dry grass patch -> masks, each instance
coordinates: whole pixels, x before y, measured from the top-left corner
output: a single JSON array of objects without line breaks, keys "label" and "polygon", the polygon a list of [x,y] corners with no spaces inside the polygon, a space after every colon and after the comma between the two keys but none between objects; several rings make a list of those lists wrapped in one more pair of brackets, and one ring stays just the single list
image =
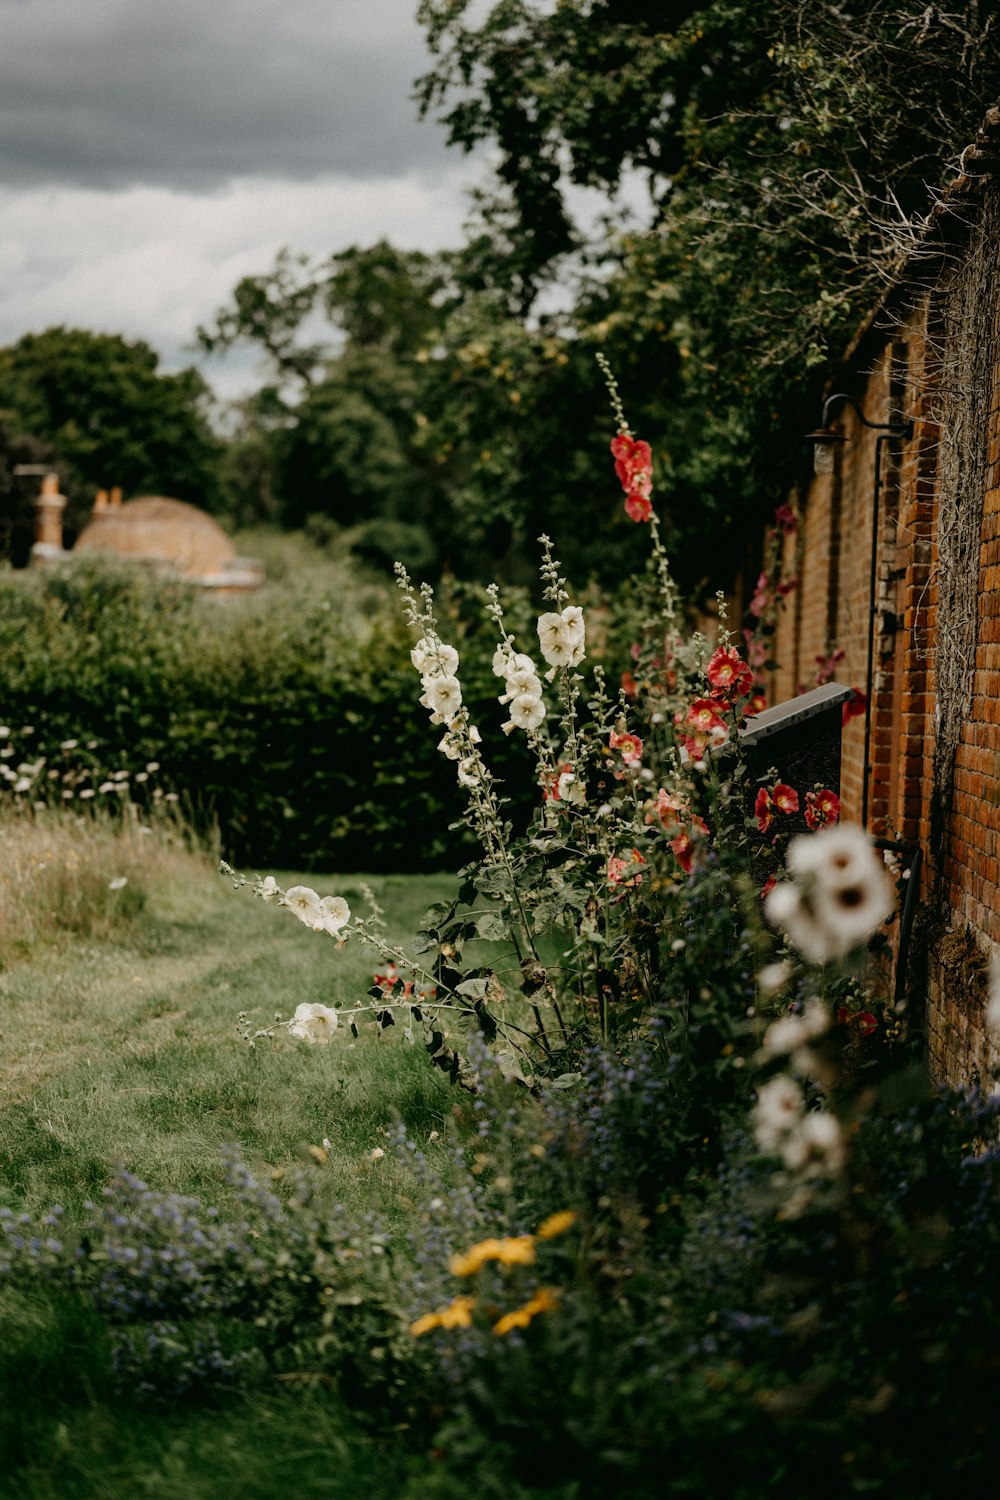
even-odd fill
[{"label": "dry grass patch", "polygon": [[110,939],[143,909],[151,886],[196,870],[201,874],[211,868],[211,857],[193,852],[179,830],[167,823],[152,827],[127,814],[119,819],[105,815],[71,816],[55,808],[28,813],[17,808],[0,809],[0,971],[41,947],[57,946],[69,939]]}]

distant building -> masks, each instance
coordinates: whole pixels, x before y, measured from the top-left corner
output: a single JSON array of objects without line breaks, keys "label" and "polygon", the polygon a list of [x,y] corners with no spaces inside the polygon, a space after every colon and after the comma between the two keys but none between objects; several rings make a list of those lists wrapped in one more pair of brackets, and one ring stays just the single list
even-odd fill
[{"label": "distant building", "polygon": [[86,552],[108,554],[140,562],[160,576],[179,578],[218,593],[244,593],[258,588],[264,580],[264,567],[256,560],[238,557],[231,540],[221,526],[206,513],[189,503],[163,496],[141,496],[122,503],[121,490],[98,491],[90,521],[78,537],[71,552],[63,548],[62,517],[67,501],[59,492],[56,474],[44,477],[36,503],[36,538],[31,555],[32,565],[44,565]]}]

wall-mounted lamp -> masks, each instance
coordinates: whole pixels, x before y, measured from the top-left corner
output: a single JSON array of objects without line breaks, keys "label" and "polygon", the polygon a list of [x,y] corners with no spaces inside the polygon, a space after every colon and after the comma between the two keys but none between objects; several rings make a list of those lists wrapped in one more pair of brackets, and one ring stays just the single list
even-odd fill
[{"label": "wall-mounted lamp", "polygon": [[867,428],[883,432],[888,436],[905,438],[912,435],[913,423],[910,419],[893,423],[874,423],[866,418],[855,398],[843,393],[836,393],[828,398],[823,407],[821,427],[806,435],[805,441],[813,443],[813,462],[815,475],[821,477],[833,474],[837,446],[846,442],[846,437],[831,427],[831,412],[837,404],[845,403],[851,406],[860,422]]},{"label": "wall-mounted lamp", "polygon": [[867,656],[863,786],[862,791],[862,827],[868,828],[869,788],[872,768],[870,759],[874,645],[876,621],[878,610],[876,594],[880,496],[882,485],[882,447],[893,439],[908,439],[913,435],[914,423],[912,419],[877,424],[867,419],[855,398],[844,393],[830,395],[824,404],[820,428],[806,436],[806,440],[813,443],[814,472],[819,477],[833,475],[837,445],[848,440],[831,427],[831,413],[835,406],[842,403],[850,406],[863,426],[880,433],[876,441],[870,565],[870,610],[867,647]]}]

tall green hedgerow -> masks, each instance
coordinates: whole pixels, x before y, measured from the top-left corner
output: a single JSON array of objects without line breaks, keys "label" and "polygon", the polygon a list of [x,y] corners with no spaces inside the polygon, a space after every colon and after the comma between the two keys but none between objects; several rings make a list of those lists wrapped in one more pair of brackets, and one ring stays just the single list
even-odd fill
[{"label": "tall green hedgerow", "polygon": [[[60,796],[67,786],[49,773],[100,764],[104,771],[139,772],[153,761],[163,788],[172,788],[196,828],[219,827],[228,857],[258,865],[410,870],[440,867],[460,853],[464,831],[448,830],[462,809],[453,782],[409,709],[409,644],[382,587],[359,581],[334,563],[298,584],[294,578],[245,599],[216,600],[106,560],[83,558],[43,572],[0,575],[0,706],[18,760],[38,767],[22,798],[27,804]],[[523,759],[512,746],[505,774],[510,783],[524,782]]]}]

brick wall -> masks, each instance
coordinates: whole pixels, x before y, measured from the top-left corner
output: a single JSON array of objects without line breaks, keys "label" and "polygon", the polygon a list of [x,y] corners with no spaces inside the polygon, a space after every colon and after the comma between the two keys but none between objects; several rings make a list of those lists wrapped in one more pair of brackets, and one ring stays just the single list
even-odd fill
[{"label": "brick wall", "polygon": [[[852,395],[872,423],[914,418],[912,438],[881,441],[844,403],[831,414],[841,435],[834,476],[814,479],[801,496],[799,536],[786,540],[786,566],[800,581],[778,621],[770,701],[778,702],[815,683],[816,658],[839,646],[845,654],[835,680],[871,691],[868,765],[865,769],[865,717],[849,720],[843,736],[843,817],[860,822],[866,806],[869,831],[919,846],[923,854],[918,978],[925,1003],[930,1054],[935,1075],[952,1082],[986,1081],[1000,1054],[983,1027],[989,957],[1000,944],[1000,181],[989,177],[975,182],[942,232],[944,247],[934,272],[918,289],[902,284],[858,340],[833,390]],[[874,523],[876,450],[882,448],[877,529]],[[872,670],[868,672],[869,627],[874,614]]]}]

